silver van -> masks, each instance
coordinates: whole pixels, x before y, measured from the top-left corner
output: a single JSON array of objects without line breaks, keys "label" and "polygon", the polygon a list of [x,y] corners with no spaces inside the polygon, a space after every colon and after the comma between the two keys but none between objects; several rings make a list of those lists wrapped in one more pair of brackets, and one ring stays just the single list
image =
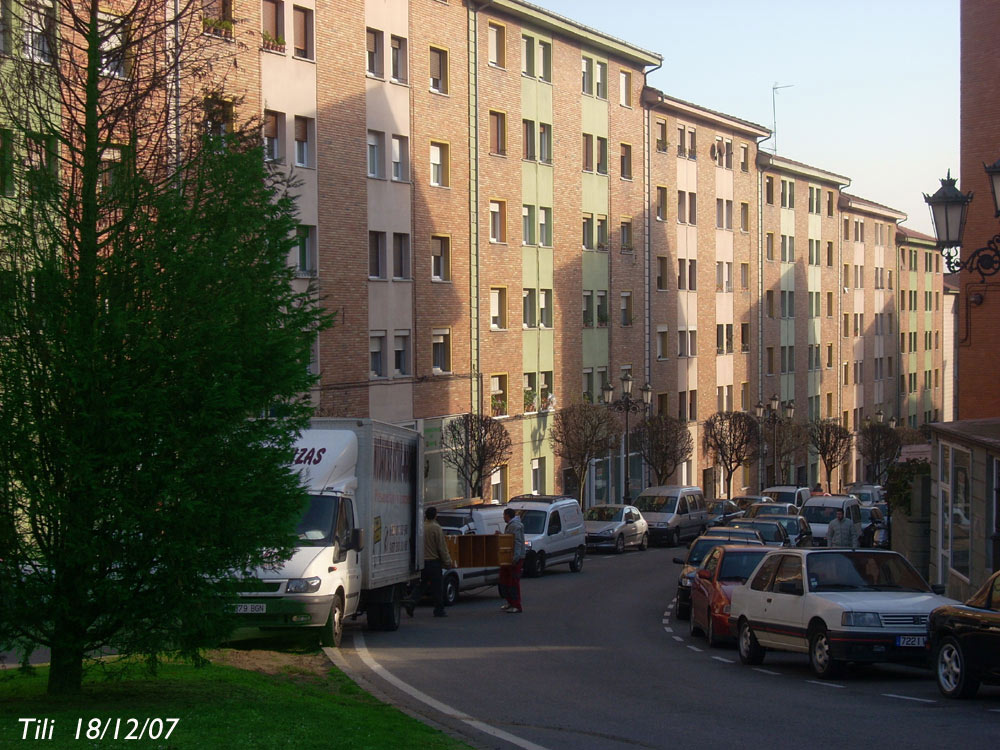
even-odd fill
[{"label": "silver van", "polygon": [[634,503],[648,523],[651,542],[676,546],[680,541],[695,538],[704,533],[711,521],[702,489],[695,486],[668,485],[647,488],[640,493]]},{"label": "silver van", "polygon": [[583,515],[579,503],[575,498],[564,496],[527,494],[513,497],[507,506],[517,512],[523,522],[525,539],[525,556],[523,574],[529,577],[542,574],[551,565],[568,563],[571,571],[581,572],[586,551],[586,535]]},{"label": "silver van", "polygon": [[837,510],[843,510],[845,518],[850,518],[854,525],[855,532],[859,539],[858,545],[860,548],[860,537],[862,529],[860,504],[856,497],[848,495],[814,495],[807,500],[801,509],[799,515],[809,523],[813,536],[813,546],[827,547],[827,532],[829,522],[835,519]]}]

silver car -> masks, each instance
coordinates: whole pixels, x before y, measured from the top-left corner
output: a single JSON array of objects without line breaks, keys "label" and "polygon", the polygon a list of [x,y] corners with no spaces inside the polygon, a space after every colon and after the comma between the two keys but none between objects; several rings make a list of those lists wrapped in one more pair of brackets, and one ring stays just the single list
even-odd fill
[{"label": "silver car", "polygon": [[612,550],[617,553],[623,553],[627,547],[636,547],[641,550],[647,550],[649,540],[648,525],[638,509],[631,505],[603,504],[590,507],[584,515],[587,548]]}]

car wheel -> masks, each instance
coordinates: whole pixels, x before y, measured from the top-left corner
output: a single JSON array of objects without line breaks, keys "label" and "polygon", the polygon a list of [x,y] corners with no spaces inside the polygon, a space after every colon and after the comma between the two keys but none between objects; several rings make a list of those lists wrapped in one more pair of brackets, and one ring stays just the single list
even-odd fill
[{"label": "car wheel", "polygon": [[578,548],[569,567],[572,572],[581,572],[584,561],[584,554],[583,550]]},{"label": "car wheel", "polygon": [[678,545],[680,541],[680,536],[679,529],[675,528],[671,532],[668,537],[667,542],[668,546],[674,547]]},{"label": "car wheel", "polygon": [[523,568],[523,577],[536,577],[539,573],[538,562],[538,558],[537,554],[530,554],[525,557]]},{"label": "car wheel", "polygon": [[710,608],[706,610],[706,626],[705,631],[707,643],[711,647],[716,647],[720,645],[720,640],[715,633],[714,620]]},{"label": "car wheel", "polygon": [[741,663],[748,665],[758,665],[762,663],[764,659],[765,652],[764,648],[760,646],[747,620],[741,620],[739,625],[738,644],[739,655]]},{"label": "car wheel", "polygon": [[688,620],[691,616],[691,607],[690,603],[681,603],[678,596],[678,600],[675,612],[676,616],[679,620]]},{"label": "car wheel", "polygon": [[935,661],[935,668],[939,690],[945,696],[951,698],[969,698],[974,696],[978,690],[980,681],[969,673],[966,657],[959,642],[953,637],[949,636],[944,638],[937,650]]},{"label": "car wheel", "polygon": [[697,625],[695,616],[692,610],[689,616],[689,634],[693,637],[697,636],[702,634],[702,628]]},{"label": "car wheel", "polygon": [[330,613],[327,622],[320,631],[320,645],[327,647],[340,648],[343,632],[343,617],[344,607],[341,599],[338,594],[334,598]]},{"label": "car wheel", "polygon": [[810,652],[810,662],[814,673],[822,679],[832,679],[840,676],[843,672],[844,664],[840,661],[832,658],[829,637],[825,629],[821,628],[812,632],[809,640]]},{"label": "car wheel", "polygon": [[625,543],[623,535],[619,535],[616,540],[615,549],[615,554],[620,554],[624,553],[625,549]]},{"label": "car wheel", "polygon": [[449,575],[445,577],[444,586],[444,604],[447,606],[451,606],[455,604],[459,595],[459,582],[457,576],[453,575]]},{"label": "car wheel", "polygon": [[539,552],[536,559],[536,575],[540,576],[545,573],[546,561],[546,557],[544,552]]},{"label": "car wheel", "polygon": [[646,551],[649,546],[649,542],[648,533],[643,533],[638,549],[641,551]]}]

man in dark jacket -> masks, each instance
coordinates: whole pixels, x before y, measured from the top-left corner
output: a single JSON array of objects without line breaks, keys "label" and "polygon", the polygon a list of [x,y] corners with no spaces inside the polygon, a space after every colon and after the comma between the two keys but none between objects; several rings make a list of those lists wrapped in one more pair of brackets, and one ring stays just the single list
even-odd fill
[{"label": "man in dark jacket", "polygon": [[425,511],[424,536],[424,566],[421,572],[421,581],[408,598],[402,601],[408,615],[412,617],[416,603],[429,587],[434,606],[434,617],[445,617],[443,583],[443,569],[453,567],[442,527],[436,520],[437,510],[435,506],[428,506]]}]

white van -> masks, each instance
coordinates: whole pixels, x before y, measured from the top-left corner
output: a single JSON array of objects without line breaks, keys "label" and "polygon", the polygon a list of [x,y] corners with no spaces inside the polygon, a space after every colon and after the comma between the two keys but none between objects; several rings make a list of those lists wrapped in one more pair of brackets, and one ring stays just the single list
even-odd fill
[{"label": "white van", "polygon": [[573,497],[546,495],[520,495],[513,498],[506,506],[518,512],[524,526],[526,552],[523,570],[525,576],[541,575],[547,567],[556,564],[567,563],[573,572],[581,572],[586,551],[586,536],[583,515],[578,501]]},{"label": "white van", "polygon": [[[503,533],[506,524],[503,518],[503,506],[497,505],[480,504],[438,510],[437,520],[447,535],[486,534]],[[451,606],[458,598],[459,592],[499,583],[499,566],[489,566],[456,568],[444,571],[444,600],[446,605]]]},{"label": "white van", "polygon": [[862,528],[860,504],[856,497],[846,495],[814,495],[809,498],[802,507],[799,514],[809,523],[813,534],[813,546],[827,547],[827,532],[829,522],[835,519],[837,510],[843,510],[845,517],[852,520],[859,541],[858,545],[860,548],[860,537]]},{"label": "white van", "polygon": [[634,503],[648,523],[651,542],[676,546],[682,539],[693,539],[704,533],[710,522],[710,517],[701,487],[669,485],[647,488],[640,493]]},{"label": "white van", "polygon": [[765,488],[760,494],[775,502],[784,503],[793,503],[797,508],[801,508],[811,495],[811,490],[807,487],[802,487],[791,485],[782,485]]}]

